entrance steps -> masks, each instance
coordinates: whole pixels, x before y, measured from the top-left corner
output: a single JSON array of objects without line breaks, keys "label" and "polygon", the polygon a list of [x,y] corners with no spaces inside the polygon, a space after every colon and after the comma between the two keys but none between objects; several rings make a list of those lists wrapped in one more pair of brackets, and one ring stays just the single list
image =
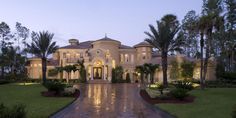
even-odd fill
[{"label": "entrance steps", "polygon": [[91,84],[107,84],[111,83],[107,80],[97,79],[93,80],[89,80],[88,83]]}]

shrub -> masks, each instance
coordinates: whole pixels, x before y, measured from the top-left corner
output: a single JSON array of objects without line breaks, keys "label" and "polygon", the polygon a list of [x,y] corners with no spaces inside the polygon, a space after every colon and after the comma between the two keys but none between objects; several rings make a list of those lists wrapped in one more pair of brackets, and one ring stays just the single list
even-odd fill
[{"label": "shrub", "polygon": [[126,75],[126,81],[127,83],[131,83],[130,74],[128,72]]},{"label": "shrub", "polygon": [[112,83],[117,83],[115,72],[115,69],[112,69],[112,81],[111,79]]},{"label": "shrub", "polygon": [[232,116],[232,118],[236,118],[236,104],[233,109]]},{"label": "shrub", "polygon": [[192,82],[191,82],[184,80],[182,81],[178,81],[174,82],[174,86],[177,88],[180,88],[188,90],[192,90],[193,89],[193,85]]},{"label": "shrub", "polygon": [[166,87],[162,84],[158,84],[157,87],[157,88],[161,94],[162,95],[163,95],[163,91],[165,88]]},{"label": "shrub", "polygon": [[26,118],[26,115],[25,106],[21,104],[15,105],[11,108],[7,108],[9,107],[4,106],[4,104],[0,104],[0,118]]},{"label": "shrub", "polygon": [[116,83],[119,82],[123,83],[123,67],[122,66],[118,66],[113,69],[112,70],[112,83]]},{"label": "shrub", "polygon": [[69,88],[65,88],[65,90],[63,92],[63,96],[73,96],[74,95],[77,90],[78,92],[78,90],[72,87],[67,87]]},{"label": "shrub", "polygon": [[224,79],[227,80],[232,81],[236,80],[236,72],[225,72],[220,76]]},{"label": "shrub", "polygon": [[182,70],[181,73],[182,77],[184,77],[186,79],[190,78],[191,80],[193,76],[194,66],[196,65],[192,62],[183,62],[181,65]]},{"label": "shrub", "polygon": [[54,82],[50,81],[52,82],[47,82],[43,85],[49,90],[47,91],[54,91],[58,93],[64,90],[65,86],[66,85],[59,82]]},{"label": "shrub", "polygon": [[175,80],[181,77],[180,73],[179,69],[180,71],[179,65],[177,61],[171,61],[170,66],[171,64],[170,75],[170,79]]},{"label": "shrub", "polygon": [[187,94],[188,90],[181,88],[177,88],[170,91],[171,96],[172,96],[177,99],[182,100],[186,97],[188,96],[188,92]]},{"label": "shrub", "polygon": [[217,78],[217,79],[221,79],[221,77],[225,71],[225,67],[222,63],[218,62],[215,69],[216,73],[215,74]]},{"label": "shrub", "polygon": [[5,84],[7,84],[11,82],[11,80],[7,80],[3,79],[5,80],[0,80],[0,85]]}]

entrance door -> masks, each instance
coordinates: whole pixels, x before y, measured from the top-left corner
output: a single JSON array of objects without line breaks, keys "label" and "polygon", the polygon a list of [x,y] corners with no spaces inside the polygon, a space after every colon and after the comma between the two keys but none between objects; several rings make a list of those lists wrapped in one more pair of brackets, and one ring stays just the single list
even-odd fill
[{"label": "entrance door", "polygon": [[100,67],[94,67],[93,70],[93,75],[94,79],[102,79],[102,68]]}]

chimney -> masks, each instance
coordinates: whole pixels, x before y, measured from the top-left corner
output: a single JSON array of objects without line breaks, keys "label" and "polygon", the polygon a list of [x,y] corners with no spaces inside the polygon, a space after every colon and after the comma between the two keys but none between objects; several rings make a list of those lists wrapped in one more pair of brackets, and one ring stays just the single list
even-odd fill
[{"label": "chimney", "polygon": [[69,39],[69,40],[70,45],[78,45],[79,43],[80,42],[76,39]]}]

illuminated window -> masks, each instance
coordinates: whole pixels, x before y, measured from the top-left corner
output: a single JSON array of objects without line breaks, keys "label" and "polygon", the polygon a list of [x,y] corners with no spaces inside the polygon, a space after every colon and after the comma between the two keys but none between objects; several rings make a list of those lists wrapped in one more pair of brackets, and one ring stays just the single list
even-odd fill
[{"label": "illuminated window", "polygon": [[120,61],[123,62],[124,62],[124,58],[123,54],[120,54]]},{"label": "illuminated window", "polygon": [[115,60],[112,60],[112,68],[115,68],[116,66]]},{"label": "illuminated window", "polygon": [[102,64],[103,63],[99,60],[95,61],[94,65],[97,66],[101,66]]},{"label": "illuminated window", "polygon": [[146,48],[144,47],[142,47],[142,51],[146,51]]},{"label": "illuminated window", "polygon": [[110,57],[110,53],[109,50],[107,50],[105,56],[106,60],[107,59]]},{"label": "illuminated window", "polygon": [[128,54],[125,54],[125,61],[128,62],[129,62],[129,58]]},{"label": "illuminated window", "polygon": [[145,60],[146,58],[146,53],[142,53],[142,59]]},{"label": "illuminated window", "polygon": [[78,53],[76,53],[76,58],[79,58],[80,56],[80,54]]}]

